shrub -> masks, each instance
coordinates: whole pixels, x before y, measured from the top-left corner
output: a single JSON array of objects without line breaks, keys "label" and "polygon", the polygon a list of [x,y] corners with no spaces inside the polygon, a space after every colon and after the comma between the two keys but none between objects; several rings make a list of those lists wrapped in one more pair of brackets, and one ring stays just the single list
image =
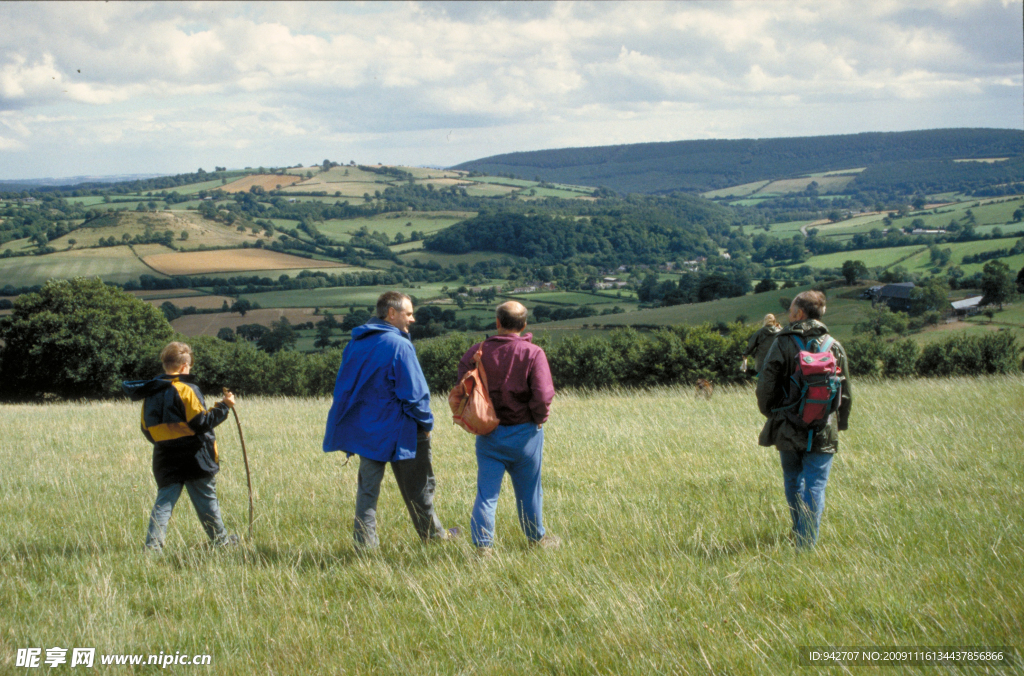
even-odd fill
[{"label": "shrub", "polygon": [[849,375],[857,377],[881,375],[881,363],[885,353],[885,344],[876,336],[857,336],[843,344],[847,352]]},{"label": "shrub", "polygon": [[882,357],[884,373],[886,377],[895,378],[910,377],[916,375],[916,364],[920,350],[914,340],[902,339],[888,346]]}]

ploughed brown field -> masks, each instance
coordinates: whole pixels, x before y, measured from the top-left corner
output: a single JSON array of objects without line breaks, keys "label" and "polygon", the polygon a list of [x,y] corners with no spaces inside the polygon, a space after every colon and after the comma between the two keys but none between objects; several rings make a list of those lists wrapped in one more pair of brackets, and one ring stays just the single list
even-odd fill
[{"label": "ploughed brown field", "polygon": [[233,272],[346,267],[338,262],[314,260],[269,250],[252,248],[253,249],[241,249],[164,253],[147,256],[142,259],[144,263],[160,273],[171,276],[178,275],[199,275],[220,272]]},{"label": "ploughed brown field", "polygon": [[302,180],[304,177],[295,175],[256,174],[247,176],[220,187],[221,190],[227,193],[231,193],[248,192],[252,186],[258,186],[267,191],[275,190],[278,186],[287,187]]}]

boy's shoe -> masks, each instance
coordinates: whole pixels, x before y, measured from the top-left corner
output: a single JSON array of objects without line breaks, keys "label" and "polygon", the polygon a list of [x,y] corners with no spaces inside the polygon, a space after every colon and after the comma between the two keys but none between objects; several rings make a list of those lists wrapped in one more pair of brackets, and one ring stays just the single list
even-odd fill
[{"label": "boy's shoe", "polygon": [[236,546],[241,542],[238,536],[234,534],[228,534],[217,538],[214,542],[214,547],[220,548],[223,547],[231,547]]},{"label": "boy's shoe", "polygon": [[494,557],[493,547],[489,546],[482,546],[476,548],[476,554],[478,559],[483,560],[492,560]]},{"label": "boy's shoe", "polygon": [[546,533],[540,540],[530,541],[530,546],[543,549],[558,549],[561,547],[562,541],[560,537],[550,533]]}]

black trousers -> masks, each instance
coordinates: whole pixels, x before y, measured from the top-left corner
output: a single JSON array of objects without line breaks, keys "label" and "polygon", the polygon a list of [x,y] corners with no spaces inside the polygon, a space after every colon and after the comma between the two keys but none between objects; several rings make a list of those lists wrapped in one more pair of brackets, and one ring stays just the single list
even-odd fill
[{"label": "black trousers", "polygon": [[435,513],[433,503],[436,484],[431,462],[431,442],[427,432],[418,433],[416,457],[409,459],[387,463],[360,457],[354,527],[354,540],[358,549],[376,548],[380,544],[376,532],[376,510],[380,489],[386,466],[390,464],[400,491],[418,535],[425,541],[437,537],[443,537],[445,530]]}]

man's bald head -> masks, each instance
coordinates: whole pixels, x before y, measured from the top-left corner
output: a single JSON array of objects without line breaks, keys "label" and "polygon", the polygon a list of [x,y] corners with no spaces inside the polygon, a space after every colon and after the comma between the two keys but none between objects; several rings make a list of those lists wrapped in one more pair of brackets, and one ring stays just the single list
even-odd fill
[{"label": "man's bald head", "polygon": [[505,330],[519,332],[525,329],[527,322],[527,308],[517,301],[508,301],[498,306],[496,310],[496,316],[497,322],[500,328]]}]

